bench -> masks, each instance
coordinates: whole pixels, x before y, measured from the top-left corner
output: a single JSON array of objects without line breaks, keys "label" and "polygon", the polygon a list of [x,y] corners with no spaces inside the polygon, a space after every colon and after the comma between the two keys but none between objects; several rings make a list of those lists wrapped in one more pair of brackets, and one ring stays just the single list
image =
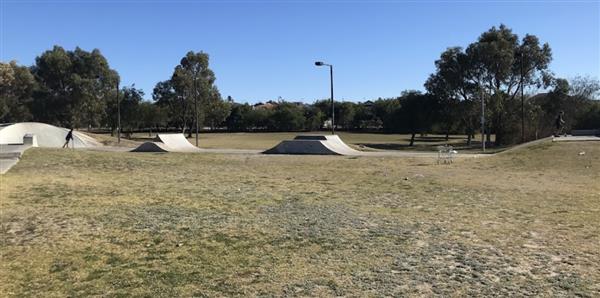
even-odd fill
[{"label": "bench", "polygon": [[453,162],[454,155],[457,153],[453,148],[452,146],[447,145],[437,146],[438,152],[438,156],[437,163],[439,164],[444,163],[444,164]]}]

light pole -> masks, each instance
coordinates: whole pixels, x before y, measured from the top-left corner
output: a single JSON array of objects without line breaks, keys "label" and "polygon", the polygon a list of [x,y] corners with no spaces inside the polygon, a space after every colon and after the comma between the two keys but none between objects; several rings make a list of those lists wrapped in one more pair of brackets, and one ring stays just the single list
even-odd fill
[{"label": "light pole", "polygon": [[520,68],[521,72],[521,101],[521,142],[524,143],[525,141],[525,118],[524,97],[524,68],[523,70],[524,56],[522,51],[521,54]]},{"label": "light pole", "polygon": [[117,134],[118,142],[120,145],[120,137],[121,123],[120,110],[119,91],[119,85],[120,81],[121,80],[117,79],[116,97],[117,105],[117,109],[118,113],[117,118]]},{"label": "light pole", "polygon": [[485,101],[483,87],[481,84],[480,88],[481,106],[481,138],[482,146],[482,150],[484,153],[486,148],[485,131]]},{"label": "light pole", "polygon": [[333,74],[333,67],[331,64],[327,64],[323,62],[319,61],[315,62],[316,67],[317,66],[329,66],[330,70],[330,79],[331,99],[331,108],[332,116],[331,127],[331,131],[332,135],[335,134],[335,120],[334,103]]}]

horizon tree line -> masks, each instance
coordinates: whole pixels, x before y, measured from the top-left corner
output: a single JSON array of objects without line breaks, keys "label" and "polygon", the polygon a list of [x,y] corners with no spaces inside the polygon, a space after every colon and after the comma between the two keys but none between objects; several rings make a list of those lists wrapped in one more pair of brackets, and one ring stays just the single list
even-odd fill
[{"label": "horizon tree line", "polygon": [[[394,98],[379,98],[362,103],[348,102],[337,102],[335,108],[337,129],[352,131],[375,131],[389,133],[410,133],[412,145],[417,134],[436,133],[445,134],[447,139],[450,134],[465,134],[469,143],[480,130],[482,100],[484,104],[487,141],[495,134],[495,145],[505,145],[547,136],[552,133],[553,121],[559,111],[565,111],[567,123],[574,128],[600,128],[600,84],[597,78],[577,77],[569,81],[555,76],[549,69],[553,51],[547,43],[541,44],[537,36],[527,34],[521,39],[503,24],[482,33],[476,40],[465,48],[449,46],[435,62],[436,69],[424,84],[425,92],[409,90]],[[120,78],[118,72],[110,67],[107,60],[97,48],[89,52],[77,47],[70,52],[58,45],[36,57],[34,66],[19,66],[15,61],[0,62],[0,123],[38,121],[62,126],[92,129],[105,128],[114,133],[117,128],[117,108],[121,110],[121,132],[176,129],[190,136],[204,128],[232,131],[311,131],[323,129],[331,115],[330,104],[327,99],[317,100],[310,104],[281,100],[268,108],[254,107],[247,103],[239,103],[229,96],[223,99],[215,83],[216,76],[209,66],[209,55],[201,51],[186,53],[169,78],[156,84],[152,92],[152,101],[144,100],[144,92],[134,86],[119,86]]]}]

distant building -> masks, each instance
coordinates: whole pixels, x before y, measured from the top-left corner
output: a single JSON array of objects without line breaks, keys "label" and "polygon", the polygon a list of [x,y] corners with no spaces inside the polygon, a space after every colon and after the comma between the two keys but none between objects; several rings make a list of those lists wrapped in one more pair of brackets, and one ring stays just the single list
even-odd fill
[{"label": "distant building", "polygon": [[282,103],[287,103],[295,105],[302,107],[307,106],[307,104],[303,102],[295,101],[297,102],[287,102],[282,100],[276,101],[270,100],[264,103],[262,102],[259,102],[253,105],[253,109],[257,109],[272,110],[276,108]]},{"label": "distant building", "polygon": [[276,107],[280,104],[274,101],[270,100],[265,103],[260,102],[253,105],[253,109],[257,109],[272,110],[276,108]]},{"label": "distant building", "polygon": [[364,106],[367,107],[371,107],[375,104],[370,100],[367,101],[361,104]]}]

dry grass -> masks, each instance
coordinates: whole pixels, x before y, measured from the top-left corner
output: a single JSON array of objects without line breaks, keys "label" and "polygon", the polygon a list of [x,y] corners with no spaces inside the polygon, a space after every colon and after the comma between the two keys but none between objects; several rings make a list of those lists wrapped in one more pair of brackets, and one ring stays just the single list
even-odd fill
[{"label": "dry grass", "polygon": [[4,296],[258,296],[375,296],[396,295],[491,296],[495,295],[600,296],[600,182],[600,146],[593,143],[546,143],[485,158],[462,160],[451,165],[437,166],[431,159],[393,158],[187,154],[147,154],[31,149],[8,174],[1,176],[0,293]]},{"label": "dry grass", "polygon": [[126,139],[124,135],[122,137],[119,144],[116,135],[112,136],[108,134],[93,133],[85,131],[81,131],[79,132],[84,133],[92,137],[96,140],[102,144],[106,146],[125,147],[134,147],[139,146],[140,142],[133,140]]}]

